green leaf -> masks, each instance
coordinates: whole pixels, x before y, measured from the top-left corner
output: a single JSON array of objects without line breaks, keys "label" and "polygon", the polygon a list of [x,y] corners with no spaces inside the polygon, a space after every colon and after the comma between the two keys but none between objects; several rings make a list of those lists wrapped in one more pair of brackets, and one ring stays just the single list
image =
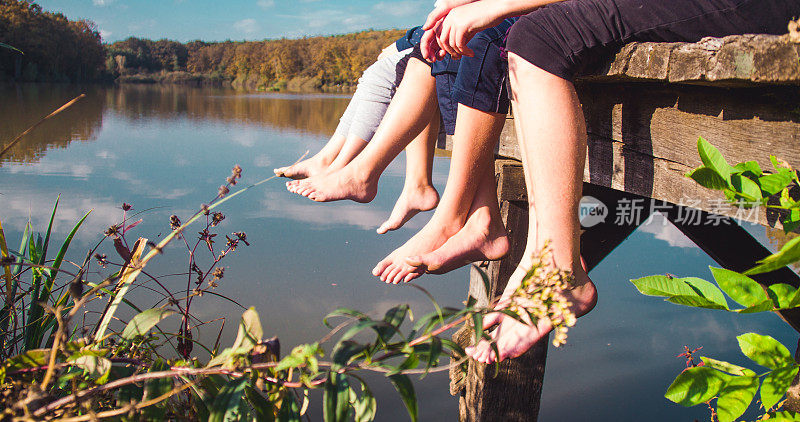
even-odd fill
[{"label": "green leaf", "polygon": [[732,422],[746,411],[755,396],[759,386],[759,377],[736,376],[729,379],[723,388],[719,391],[717,401],[717,414],[719,422]]},{"label": "green leaf", "polygon": [[350,317],[356,319],[366,320],[370,319],[369,316],[359,311],[347,308],[338,308],[324,317],[323,322],[328,328],[332,328],[327,319],[334,317],[345,316]]},{"label": "green leaf", "polygon": [[332,353],[332,358],[334,365],[331,369],[336,370],[347,365],[352,357],[364,351],[368,347],[351,340],[346,340],[348,341],[338,342]]},{"label": "green leaf", "polygon": [[728,182],[731,180],[731,166],[726,161],[720,151],[704,139],[705,138],[700,137],[697,144],[698,152],[705,167],[712,169]]},{"label": "green leaf", "polygon": [[774,310],[774,303],[770,300],[766,300],[762,302],[747,308],[737,310],[738,313],[745,314],[764,312],[770,311]]},{"label": "green leaf", "polygon": [[747,333],[737,337],[738,342],[742,353],[759,365],[767,367],[771,369],[775,369],[791,365],[795,363],[788,349],[774,338],[753,333]]},{"label": "green leaf", "polygon": [[760,394],[762,403],[765,409],[769,410],[779,402],[782,397],[786,394],[791,384],[798,372],[798,366],[793,365],[774,370],[765,378],[762,384]]},{"label": "green leaf", "polygon": [[431,337],[430,348],[426,370],[428,370],[438,365],[439,359],[440,354],[441,356],[443,344],[442,340],[437,337]]},{"label": "green leaf", "polygon": [[296,402],[291,395],[291,391],[286,391],[281,401],[281,407],[278,414],[278,420],[282,422],[300,422],[301,420],[300,410]]},{"label": "green leaf", "polygon": [[776,412],[769,413],[770,418],[768,420],[771,422],[795,422],[800,421],[800,413],[789,411],[782,411]]},{"label": "green leaf", "polygon": [[758,184],[749,178],[738,174],[731,175],[731,184],[735,190],[740,196],[749,201],[760,201],[762,198],[761,190]]},{"label": "green leaf", "polygon": [[275,409],[274,405],[255,389],[248,384],[245,388],[245,396],[255,412],[256,422],[274,422],[275,418],[275,414],[274,413]]},{"label": "green leaf", "polygon": [[686,174],[686,176],[691,178],[700,185],[706,188],[714,190],[720,190],[728,188],[728,183],[726,179],[711,168],[705,167],[699,167]]},{"label": "green leaf", "polygon": [[24,55],[24,53],[20,50],[10,45],[4,43],[0,43],[0,47],[12,50]]},{"label": "green leaf", "polygon": [[751,172],[755,177],[762,176],[763,172],[758,162],[754,161],[749,161],[745,162],[739,163],[733,166],[733,171],[740,173],[744,173]]},{"label": "green leaf", "polygon": [[375,329],[380,340],[386,345],[394,335],[394,334],[399,332],[400,326],[404,321],[409,309],[409,305],[400,305],[392,308],[387,311],[383,319],[387,326],[380,326]]},{"label": "green leaf", "polygon": [[785,309],[793,307],[793,301],[797,294],[797,289],[790,285],[783,283],[777,283],[767,287],[767,293],[773,303],[775,308],[781,309]]},{"label": "green leaf", "polygon": [[[644,295],[666,297],[674,303],[683,304],[687,306],[693,306],[716,309],[729,309],[726,301],[721,291],[711,283],[705,280],[693,277],[681,278],[676,278],[658,275],[645,277],[631,281],[638,290]],[[669,298],[676,298],[674,301]]]},{"label": "green leaf", "polygon": [[723,291],[735,301],[745,307],[750,307],[770,300],[767,294],[762,286],[754,280],[744,275],[737,272],[721,268],[709,267],[716,281]]},{"label": "green leaf", "polygon": [[127,325],[123,331],[122,338],[130,340],[138,336],[144,335],[159,322],[169,316],[175,314],[173,310],[158,308],[154,308],[143,311],[134,317]]},{"label": "green leaf", "polygon": [[359,397],[351,388],[350,393],[350,402],[354,412],[354,418],[355,422],[369,422],[374,420],[377,409],[377,404],[373,394],[364,381],[359,380],[361,385],[361,393]]},{"label": "green leaf", "polygon": [[329,375],[324,387],[323,400],[324,418],[325,422],[343,422],[347,420],[349,407],[349,393],[350,389],[345,375],[331,372]]},{"label": "green leaf", "polygon": [[682,372],[673,382],[667,390],[665,396],[668,400],[686,407],[692,406],[706,402],[715,396],[722,388],[725,382],[729,376],[709,367],[702,366],[690,368]]},{"label": "green leaf", "polygon": [[95,380],[96,384],[104,384],[108,379],[112,366],[112,362],[107,358],[90,353],[79,353],[78,355],[70,357],[69,361],[73,362],[76,366],[84,370],[85,374],[91,379]]},{"label": "green leaf", "polygon": [[762,260],[758,261],[761,264],[743,273],[749,275],[771,272],[800,260],[800,236],[798,236],[788,242],[782,247],[780,251],[767,257]]},{"label": "green leaf", "polygon": [[215,399],[211,407],[210,412],[209,422],[218,422],[237,421],[243,416],[240,408],[244,394],[244,390],[247,385],[248,381],[244,375],[240,377],[232,380],[222,387]]},{"label": "green leaf", "polygon": [[414,387],[407,375],[401,374],[396,374],[388,377],[391,382],[400,395],[402,400],[404,403],[411,419],[414,422],[418,421],[418,410]]},{"label": "green leaf", "polygon": [[757,375],[754,371],[725,361],[722,361],[707,357],[702,356],[700,357],[707,367],[715,369],[734,375],[738,376],[742,376],[753,377]]},{"label": "green leaf", "polygon": [[713,309],[724,310],[728,309],[724,307],[707,299],[701,297],[695,296],[673,296],[666,299],[668,301],[672,303],[687,306],[699,308]]},{"label": "green leaf", "polygon": [[770,174],[759,177],[758,181],[761,189],[765,194],[765,196],[770,196],[779,193],[786,187],[790,185],[793,181],[791,176],[784,173],[773,173],[775,174]]},{"label": "green leaf", "polygon": [[473,327],[475,334],[475,344],[477,345],[484,336],[483,323],[483,314],[477,312],[472,315]]},{"label": "green leaf", "polygon": [[249,353],[261,339],[263,335],[263,330],[261,326],[258,314],[253,306],[244,312],[240,320],[237,336],[232,346],[224,350],[208,362],[208,366],[215,366],[220,364],[224,364],[228,365],[239,356],[245,355]]},{"label": "green leaf", "polygon": [[[157,378],[145,382],[144,389],[144,393],[141,400],[145,401],[159,397],[167,393],[172,389],[173,383],[172,378]],[[144,412],[145,419],[152,420],[165,420],[164,401],[159,404],[154,406],[145,407]],[[148,372],[158,372],[168,370],[169,366],[163,359],[158,358],[152,364]]]}]

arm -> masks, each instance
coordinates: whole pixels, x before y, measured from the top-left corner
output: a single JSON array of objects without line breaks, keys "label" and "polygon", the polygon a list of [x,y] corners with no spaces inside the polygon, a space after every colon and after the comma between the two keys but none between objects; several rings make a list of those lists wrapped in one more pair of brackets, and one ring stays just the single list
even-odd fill
[{"label": "arm", "polygon": [[437,3],[436,8],[429,15],[426,23],[423,27],[426,31],[421,43],[422,53],[425,58],[432,61],[442,57],[447,53],[456,58],[465,55],[471,56],[472,52],[467,46],[467,42],[478,32],[496,25],[505,18],[523,14],[545,5],[563,0],[444,0]]}]

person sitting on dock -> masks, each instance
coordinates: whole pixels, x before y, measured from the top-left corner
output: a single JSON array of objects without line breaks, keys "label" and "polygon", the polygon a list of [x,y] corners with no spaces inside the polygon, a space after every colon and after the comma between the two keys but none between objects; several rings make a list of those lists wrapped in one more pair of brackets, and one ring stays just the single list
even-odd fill
[{"label": "person sitting on dock", "polygon": [[[505,91],[506,71],[503,49],[506,32],[514,21],[508,20],[479,34],[471,43],[477,57],[430,67],[416,50],[408,64],[405,75],[391,104],[373,139],[361,153],[341,170],[287,183],[287,189],[320,202],[347,199],[368,203],[374,198],[381,173],[437,110],[441,110],[447,131],[453,135],[453,151],[446,189],[432,218],[421,231],[379,263],[373,270],[373,274],[390,283],[407,282],[427,272],[438,273],[445,272],[474,261],[499,259],[508,251],[508,239],[501,219],[497,200],[492,157],[508,112],[508,98]],[[396,228],[405,220],[390,220],[378,229],[379,233]]]},{"label": "person sitting on dock", "polygon": [[[454,57],[472,55],[468,41],[481,29],[491,27],[505,18],[526,13],[510,30],[507,45],[512,99],[529,200],[529,229],[525,257],[509,280],[504,295],[509,294],[517,288],[531,264],[530,257],[548,242],[553,255],[553,265],[574,274],[574,284],[568,295],[576,317],[590,312],[597,300],[596,288],[580,264],[580,229],[578,216],[587,147],[587,137],[585,121],[573,82],[574,76],[586,66],[607,58],[626,42],[695,42],[706,36],[718,37],[749,33],[785,34],[789,20],[800,15],[800,0],[674,0],[666,2],[641,0],[440,0],[426,22],[421,48],[426,59],[436,60],[448,53]],[[485,340],[466,350],[473,359],[485,363],[519,356],[548,334],[553,327],[544,319],[535,325],[524,324],[500,312],[484,319],[484,329],[498,326],[492,334],[500,356],[495,355],[489,342]]]},{"label": "person sitting on dock", "polygon": [[[333,135],[323,148],[312,157],[292,165],[274,169],[276,176],[300,179],[332,173],[344,167],[365,148],[375,134],[405,74],[411,51],[419,42],[424,32],[420,26],[408,30],[406,34],[384,49],[376,61],[364,71],[358,82],[357,88]],[[404,187],[387,221],[379,227],[379,234],[398,228],[418,212],[431,210],[438,204],[439,195],[432,183],[433,152],[436,140],[445,133],[440,130],[440,118],[438,112],[426,117],[426,125],[406,147],[407,160]]]}]

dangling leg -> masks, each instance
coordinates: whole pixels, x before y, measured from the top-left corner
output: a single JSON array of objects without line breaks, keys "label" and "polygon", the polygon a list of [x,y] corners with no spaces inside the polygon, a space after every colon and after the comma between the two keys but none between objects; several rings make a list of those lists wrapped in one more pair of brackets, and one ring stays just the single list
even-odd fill
[{"label": "dangling leg", "polygon": [[[509,296],[518,286],[531,264],[530,255],[540,250],[549,240],[555,266],[572,272],[575,278],[573,288],[567,292],[567,298],[572,304],[572,310],[578,317],[586,314],[594,307],[597,297],[596,288],[580,264],[580,230],[577,212],[581,193],[586,150],[586,136],[585,123],[578,98],[572,83],[545,71],[510,52],[509,64],[517,129],[526,176],[529,198],[533,198],[529,210],[530,225],[535,229],[529,231],[525,257],[509,281],[503,296]],[[501,359],[516,357],[525,352],[553,328],[548,321],[541,321],[535,326],[525,325],[509,317],[502,315],[487,319],[487,326],[499,322],[499,326],[494,333]],[[487,363],[493,362],[496,358],[488,342],[484,341],[467,351],[476,360]]]},{"label": "dangling leg", "polygon": [[436,142],[439,134],[439,114],[437,111],[431,118],[429,124],[408,146],[405,150],[406,154],[406,167],[404,187],[388,219],[377,229],[377,233],[382,234],[398,229],[419,212],[431,210],[437,206],[439,199],[438,193],[432,185],[433,156]]},{"label": "dangling leg", "polygon": [[341,169],[337,171],[287,183],[287,189],[293,192],[317,201],[323,202],[348,199],[360,202],[370,202],[376,194],[379,177],[388,165],[428,124],[431,116],[436,113],[435,80],[430,74],[430,67],[413,57],[407,65],[404,77],[374,137],[357,157]]},{"label": "dangling leg", "polygon": [[[473,201],[483,178],[489,173],[493,174],[493,150],[505,122],[505,114],[484,112],[459,104],[457,122],[453,139],[453,150],[447,184],[440,203],[431,219],[421,231],[379,263],[373,270],[373,275],[380,277],[382,281],[390,282],[409,281],[425,272],[425,268],[410,265],[405,259],[427,254],[437,249],[464,227],[473,205]],[[496,199],[486,206],[498,207]]]}]

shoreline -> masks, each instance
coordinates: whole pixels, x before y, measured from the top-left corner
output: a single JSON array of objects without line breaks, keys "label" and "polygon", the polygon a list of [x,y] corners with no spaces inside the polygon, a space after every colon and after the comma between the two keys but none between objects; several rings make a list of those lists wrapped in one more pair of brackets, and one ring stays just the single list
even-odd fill
[{"label": "shoreline", "polygon": [[113,84],[125,84],[138,85],[136,84],[183,85],[201,87],[206,86],[228,88],[244,92],[288,92],[311,93],[354,93],[357,85],[341,84],[322,84],[319,78],[295,77],[290,79],[272,80],[265,79],[259,75],[240,75],[234,78],[226,75],[194,73],[183,71],[175,71],[173,72],[143,73],[136,73],[121,75],[113,80]]}]

